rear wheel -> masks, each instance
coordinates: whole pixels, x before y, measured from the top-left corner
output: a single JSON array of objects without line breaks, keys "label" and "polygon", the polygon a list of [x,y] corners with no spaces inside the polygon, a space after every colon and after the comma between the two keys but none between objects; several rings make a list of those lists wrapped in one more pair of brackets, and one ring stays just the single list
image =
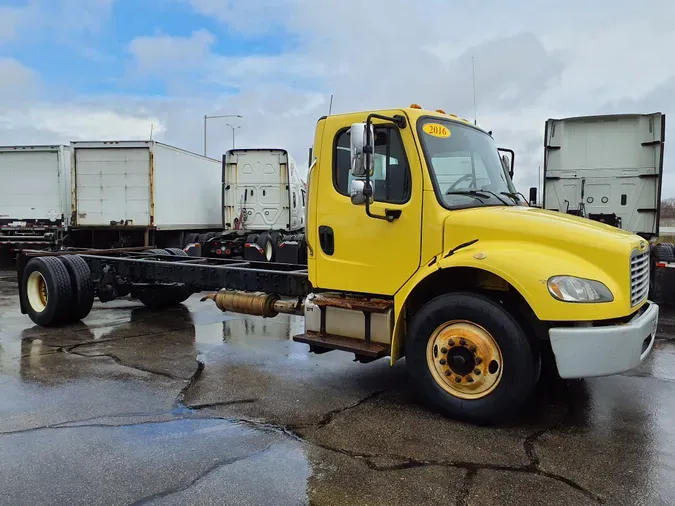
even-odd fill
[{"label": "rear wheel", "polygon": [[269,262],[273,261],[274,257],[275,249],[275,243],[270,233],[264,232],[258,236],[257,240],[257,244],[262,248],[265,261]]},{"label": "rear wheel", "polygon": [[33,322],[41,326],[53,326],[68,320],[73,299],[72,283],[67,269],[59,259],[54,257],[35,257],[28,262],[24,271],[22,282],[23,287],[22,295],[27,313]]},{"label": "rear wheel", "polygon": [[165,251],[169,254],[173,256],[188,256],[186,252],[181,249],[177,248],[165,248]]},{"label": "rear wheel", "polygon": [[480,424],[491,424],[503,421],[514,415],[532,393],[536,385],[540,356],[534,350],[521,327],[512,316],[496,303],[485,297],[469,293],[439,295],[420,309],[413,318],[406,346],[406,360],[412,376],[429,401],[453,418]]},{"label": "rear wheel", "polygon": [[192,295],[193,291],[187,286],[174,287],[160,286],[146,287],[140,290],[137,295],[138,299],[147,307],[154,310],[162,309],[177,305],[185,301]]},{"label": "rear wheel", "polygon": [[89,267],[85,260],[78,256],[72,255],[64,255],[57,258],[62,262],[69,274],[73,292],[73,304],[68,308],[69,315],[67,321],[75,322],[84,318],[90,313],[93,306],[94,296],[94,285],[91,276],[91,272]]},{"label": "rear wheel", "polygon": [[675,262],[675,253],[673,249],[673,245],[669,243],[656,243],[653,247],[654,260],[662,262],[671,263]]}]

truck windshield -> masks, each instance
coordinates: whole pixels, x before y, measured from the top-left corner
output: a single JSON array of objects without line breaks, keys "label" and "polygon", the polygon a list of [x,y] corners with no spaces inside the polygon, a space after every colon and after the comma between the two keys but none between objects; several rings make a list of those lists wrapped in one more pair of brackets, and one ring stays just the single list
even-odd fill
[{"label": "truck windshield", "polygon": [[458,208],[499,205],[516,205],[512,197],[507,196],[514,191],[500,158],[492,137],[487,134],[469,126],[436,118],[422,118],[417,125],[427,163],[439,199],[446,208]]}]

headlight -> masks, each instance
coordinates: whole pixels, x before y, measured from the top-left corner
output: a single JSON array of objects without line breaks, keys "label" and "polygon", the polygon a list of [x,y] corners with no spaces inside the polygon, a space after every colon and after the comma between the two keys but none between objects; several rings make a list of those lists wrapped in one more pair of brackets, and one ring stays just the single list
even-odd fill
[{"label": "headlight", "polygon": [[602,282],[570,276],[554,276],[547,281],[549,291],[553,297],[561,301],[572,302],[610,302],[614,300],[611,292]]}]

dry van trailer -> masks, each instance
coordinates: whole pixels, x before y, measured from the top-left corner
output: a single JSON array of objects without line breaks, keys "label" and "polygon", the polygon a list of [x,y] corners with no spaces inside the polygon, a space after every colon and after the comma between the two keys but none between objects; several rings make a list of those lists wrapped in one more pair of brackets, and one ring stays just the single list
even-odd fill
[{"label": "dry van trailer", "polygon": [[65,237],[70,220],[70,151],[68,146],[59,145],[0,146],[0,251],[13,256],[14,252],[24,248],[55,249],[60,247]]},{"label": "dry van trailer", "polygon": [[206,157],[156,141],[80,141],[71,143],[72,155],[72,228],[67,245],[72,247],[99,248],[113,248],[157,245],[165,247],[184,247],[188,234],[221,231],[220,195],[221,181],[221,161]]}]

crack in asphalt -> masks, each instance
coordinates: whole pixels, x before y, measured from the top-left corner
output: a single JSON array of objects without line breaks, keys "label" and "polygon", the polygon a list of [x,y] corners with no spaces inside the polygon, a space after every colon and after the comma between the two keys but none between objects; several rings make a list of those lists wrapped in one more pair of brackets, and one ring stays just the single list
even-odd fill
[{"label": "crack in asphalt", "polygon": [[244,404],[250,404],[260,401],[256,398],[249,398],[247,399],[238,399],[227,401],[220,401],[208,403],[199,404],[191,405],[185,405],[185,408],[192,410],[199,410],[216,407]]},{"label": "crack in asphalt", "polygon": [[215,463],[185,485],[178,487],[174,487],[164,491],[156,493],[140,499],[130,505],[132,506],[140,506],[151,502],[157,499],[165,498],[178,493],[183,492],[189,489],[205,478],[210,474],[232,464],[255,457],[270,450],[277,442],[268,445],[261,449],[249,454],[237,457],[230,458],[219,461]]},{"label": "crack in asphalt", "polygon": [[478,470],[476,469],[467,469],[461,488],[456,501],[457,506],[469,506],[469,498]]},{"label": "crack in asphalt", "polygon": [[122,359],[111,353],[85,354],[80,352],[63,350],[64,353],[71,354],[86,358],[109,358],[117,364],[123,367],[146,373],[160,376],[174,380],[181,381],[186,381],[186,378],[161,371],[157,371],[139,366],[127,364]]}]

